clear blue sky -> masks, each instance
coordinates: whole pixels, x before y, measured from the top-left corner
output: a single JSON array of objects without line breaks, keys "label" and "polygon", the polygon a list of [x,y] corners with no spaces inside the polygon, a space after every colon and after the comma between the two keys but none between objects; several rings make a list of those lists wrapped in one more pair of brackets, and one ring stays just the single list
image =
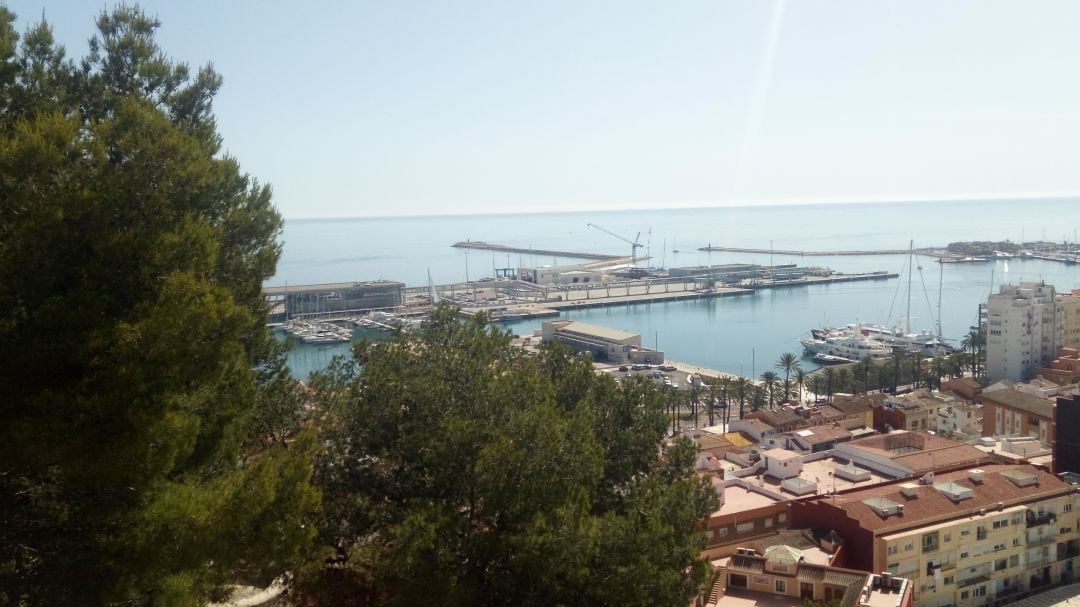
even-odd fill
[{"label": "clear blue sky", "polygon": [[[211,60],[226,80],[215,106],[227,148],[251,174],[274,185],[277,204],[287,218],[696,206],[739,202],[860,200],[1071,195],[1080,192],[1080,2],[1024,0],[764,1],[403,1],[310,3],[224,0],[140,3],[163,22],[158,38],[169,55],[197,66]],[[71,55],[82,56],[102,3],[77,0],[8,0],[23,22],[45,14]]]}]

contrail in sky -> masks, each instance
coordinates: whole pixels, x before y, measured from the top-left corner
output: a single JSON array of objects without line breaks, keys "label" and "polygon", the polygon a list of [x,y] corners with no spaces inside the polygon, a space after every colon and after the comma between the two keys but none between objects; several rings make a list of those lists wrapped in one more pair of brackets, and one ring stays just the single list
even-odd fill
[{"label": "contrail in sky", "polygon": [[761,121],[768,98],[777,49],[781,32],[786,5],[786,0],[773,0],[771,7],[767,32],[757,67],[750,105],[744,126],[740,144],[737,167],[734,182],[734,200],[741,200],[745,194],[744,187],[755,167],[756,153]]}]

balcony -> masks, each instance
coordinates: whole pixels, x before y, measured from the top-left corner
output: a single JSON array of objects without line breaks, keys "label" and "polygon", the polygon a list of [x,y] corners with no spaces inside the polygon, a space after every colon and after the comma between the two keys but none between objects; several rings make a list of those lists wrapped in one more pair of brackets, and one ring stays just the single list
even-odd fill
[{"label": "balcony", "polygon": [[1053,524],[1056,522],[1056,515],[1052,513],[1045,513],[1040,515],[1029,511],[1026,518],[1027,524],[1027,528],[1030,528],[1042,525]]},{"label": "balcony", "polygon": [[1016,594],[1023,591],[1023,587],[1019,584],[1015,584],[1008,587],[1003,588],[997,592],[994,596],[995,599],[1000,599],[1008,597]]},{"label": "balcony", "polygon": [[1028,560],[1025,566],[1026,569],[1029,569],[1047,566],[1051,562],[1050,557],[1042,556],[1037,558]]},{"label": "balcony", "polygon": [[963,588],[977,584],[987,582],[990,580],[990,576],[987,572],[986,574],[978,575],[973,577],[957,580],[957,588]]},{"label": "balcony", "polygon": [[1049,535],[1043,535],[1039,536],[1036,536],[1027,540],[1026,545],[1029,548],[1039,547],[1054,543],[1057,541],[1056,537]]}]

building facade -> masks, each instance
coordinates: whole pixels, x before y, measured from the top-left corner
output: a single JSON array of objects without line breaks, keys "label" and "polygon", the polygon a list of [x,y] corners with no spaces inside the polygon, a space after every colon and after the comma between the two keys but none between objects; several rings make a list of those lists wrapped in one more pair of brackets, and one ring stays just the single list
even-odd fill
[{"label": "building facade", "polygon": [[643,347],[640,335],[619,330],[575,321],[563,320],[542,322],[541,337],[544,342],[557,341],[565,344],[576,352],[589,352],[596,361],[616,363],[632,363],[659,364],[664,362],[664,352]]},{"label": "building facade", "polygon": [[1059,305],[1054,287],[1041,282],[1016,285],[1002,285],[999,293],[990,296],[987,305],[987,373],[991,381],[1006,379],[1018,381],[1030,378],[1037,367],[1044,366],[1052,360],[1057,350],[1063,343],[1065,304]]},{"label": "building facade", "polygon": [[984,391],[981,396],[983,420],[982,436],[998,436],[1019,435],[1036,437],[1045,447],[1052,447],[1054,439],[1054,403],[1049,400],[1011,388],[1004,388],[991,391]]},{"label": "building facade", "polygon": [[843,566],[871,572],[886,572],[913,580],[916,605],[927,607],[1002,605],[1052,585],[1071,582],[1080,563],[1080,537],[1076,488],[1050,473],[1030,465],[990,465],[982,469],[963,470],[878,486],[834,496],[825,496],[793,504],[793,523],[801,527],[828,526],[844,537],[846,554]]}]

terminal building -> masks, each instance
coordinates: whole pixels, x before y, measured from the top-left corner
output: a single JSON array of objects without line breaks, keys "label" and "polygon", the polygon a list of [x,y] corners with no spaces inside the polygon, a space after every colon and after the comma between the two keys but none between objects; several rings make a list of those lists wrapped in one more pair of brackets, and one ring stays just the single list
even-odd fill
[{"label": "terminal building", "polygon": [[664,362],[664,352],[642,347],[641,335],[575,321],[563,320],[555,320],[542,323],[541,337],[544,342],[558,341],[567,345],[576,352],[589,352],[595,361],[615,363],[650,364],[659,364]]},{"label": "terminal building", "polygon": [[588,264],[584,264],[564,266],[547,266],[532,268],[519,268],[518,273],[520,280],[543,286],[558,286],[580,284],[598,284],[604,281],[605,274],[603,270],[597,268],[595,262]]},{"label": "terminal building", "polygon": [[263,288],[263,293],[272,306],[269,322],[283,322],[291,318],[308,315],[321,315],[348,312],[361,312],[380,309],[391,309],[403,306],[405,299],[405,284],[400,282],[383,280],[374,281],[301,285]]},{"label": "terminal building", "polygon": [[670,268],[667,274],[673,278],[700,278],[711,279],[724,283],[735,283],[748,279],[767,279],[775,281],[791,281],[803,279],[810,273],[810,269],[791,264],[768,266],[734,263],[727,264]]}]

